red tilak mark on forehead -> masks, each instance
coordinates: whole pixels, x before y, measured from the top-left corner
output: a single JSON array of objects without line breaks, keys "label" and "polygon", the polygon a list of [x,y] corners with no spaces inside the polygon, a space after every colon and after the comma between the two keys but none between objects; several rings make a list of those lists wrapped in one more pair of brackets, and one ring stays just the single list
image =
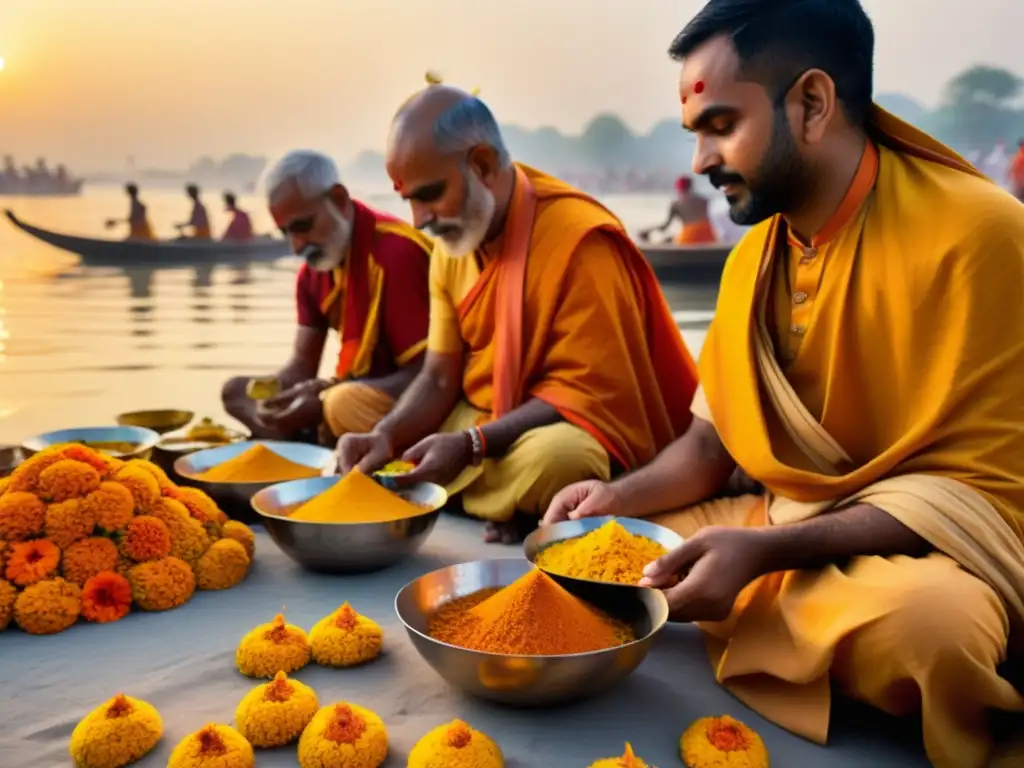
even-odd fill
[{"label": "red tilak mark on forehead", "polygon": [[694,85],[693,90],[695,94],[699,94],[703,92],[705,86],[703,81],[697,81]]}]

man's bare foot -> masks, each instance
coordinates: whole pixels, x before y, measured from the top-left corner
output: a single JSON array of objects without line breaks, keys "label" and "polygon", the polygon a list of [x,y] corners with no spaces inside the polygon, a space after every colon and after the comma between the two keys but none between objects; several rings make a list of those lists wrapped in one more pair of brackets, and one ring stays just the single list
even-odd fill
[{"label": "man's bare foot", "polygon": [[525,515],[517,512],[510,521],[500,523],[490,522],[486,524],[484,532],[484,541],[490,543],[515,544],[522,542],[529,533],[536,528],[539,522],[539,517]]}]

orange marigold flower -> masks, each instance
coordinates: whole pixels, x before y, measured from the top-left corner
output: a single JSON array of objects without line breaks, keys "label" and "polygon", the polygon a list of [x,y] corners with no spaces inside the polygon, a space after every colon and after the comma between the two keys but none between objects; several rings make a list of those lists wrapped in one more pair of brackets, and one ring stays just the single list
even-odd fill
[{"label": "orange marigold flower", "polygon": [[54,634],[64,631],[76,622],[81,610],[81,592],[80,587],[60,578],[37,582],[29,586],[17,596],[14,608],[14,619],[18,626],[27,633],[39,635]]},{"label": "orange marigold flower", "polygon": [[177,487],[170,479],[164,470],[153,462],[141,459],[131,459],[124,464],[125,467],[130,467],[138,469],[151,475],[157,482],[161,494],[165,494]]},{"label": "orange marigold flower", "polygon": [[7,490],[11,483],[10,477],[0,477],[0,496],[2,496]]},{"label": "orange marigold flower", "polygon": [[255,765],[254,748],[240,733],[230,726],[211,724],[185,738],[175,746],[168,760],[167,768],[251,768]]},{"label": "orange marigold flower", "polygon": [[0,500],[0,538],[10,541],[17,541],[41,534],[44,525],[46,508],[44,503],[37,497],[31,493],[23,491],[9,491]]},{"label": "orange marigold flower", "polygon": [[152,516],[162,520],[169,530],[171,538],[171,555],[187,562],[194,562],[209,548],[211,541],[208,533],[199,521],[191,517],[185,505],[174,499],[165,497],[157,500],[150,512]]},{"label": "orange marigold flower", "polygon": [[63,458],[85,463],[93,467],[102,476],[110,474],[111,470],[110,466],[104,454],[94,450],[85,445],[79,444],[71,444],[61,448],[61,454]]},{"label": "orange marigold flower", "polygon": [[114,481],[105,481],[95,490],[86,496],[82,501],[83,509],[93,517],[96,526],[108,532],[114,532],[123,528],[133,518],[135,503],[132,493],[126,486]]},{"label": "orange marigold flower", "polygon": [[248,573],[250,561],[243,546],[233,539],[222,539],[214,542],[196,562],[194,568],[198,587],[202,590],[220,590],[232,588],[242,581]]},{"label": "orange marigold flower", "polygon": [[135,466],[131,466],[127,463],[115,473],[113,479],[127,488],[132,494],[136,511],[141,513],[149,511],[160,496],[160,489],[157,481],[150,472]]},{"label": "orange marigold flower", "polygon": [[34,493],[37,488],[39,477],[43,470],[62,459],[61,446],[52,446],[31,456],[19,465],[10,476],[10,484],[7,491],[17,491]]},{"label": "orange marigold flower", "polygon": [[75,542],[91,535],[95,526],[93,517],[88,512],[82,510],[81,499],[69,499],[65,501],[50,504],[47,508],[45,517],[44,530],[45,536],[63,550]]},{"label": "orange marigold flower", "polygon": [[138,562],[153,560],[157,560],[168,555],[171,550],[171,538],[168,528],[160,519],[150,516],[139,516],[132,519],[126,527],[121,542],[121,549],[130,558]]},{"label": "orange marigold flower", "polygon": [[128,578],[132,587],[133,599],[140,609],[151,611],[168,610],[182,605],[192,597],[195,589],[195,578],[192,570],[186,562],[173,557],[166,557],[162,559],[139,564],[129,569]]},{"label": "orange marigold flower", "polygon": [[5,573],[7,580],[18,586],[25,587],[50,578],[56,574],[60,563],[61,553],[59,548],[52,542],[46,539],[38,539],[14,544],[7,559]]},{"label": "orange marigold flower", "polygon": [[68,459],[62,459],[46,468],[39,474],[37,492],[40,497],[46,501],[59,502],[74,498],[83,497],[100,486],[101,474],[88,464]]},{"label": "orange marigold flower", "polygon": [[97,574],[106,571],[115,571],[120,558],[120,554],[115,543],[108,538],[100,537],[93,537],[74,542],[62,552],[61,572],[66,579],[80,586]]},{"label": "orange marigold flower", "polygon": [[170,496],[185,505],[191,516],[203,523],[210,521],[218,522],[223,525],[229,518],[219,509],[214,501],[200,489],[189,487],[180,487]]},{"label": "orange marigold flower", "polygon": [[233,539],[243,545],[250,560],[254,558],[255,544],[255,537],[251,529],[243,523],[229,519],[221,528],[221,537]]},{"label": "orange marigold flower", "polygon": [[718,768],[723,765],[738,768],[769,768],[769,755],[761,737],[754,731],[741,722],[727,715],[719,717],[708,717],[699,719],[690,725],[682,735],[680,741],[680,751],[684,764],[689,768]]},{"label": "orange marigold flower", "polygon": [[82,591],[82,616],[87,620],[99,623],[106,623],[116,621],[127,615],[130,610],[132,599],[131,585],[126,578],[116,573],[107,571],[91,577],[85,584]]},{"label": "orange marigold flower", "polygon": [[2,631],[8,626],[13,615],[14,605],[18,594],[17,590],[13,585],[6,581],[0,579],[0,631]]},{"label": "orange marigold flower", "polygon": [[319,768],[323,766],[344,766],[348,768],[379,768],[388,757],[388,736],[383,722],[376,713],[354,704],[340,702],[320,708],[300,737],[297,751],[299,768]]}]

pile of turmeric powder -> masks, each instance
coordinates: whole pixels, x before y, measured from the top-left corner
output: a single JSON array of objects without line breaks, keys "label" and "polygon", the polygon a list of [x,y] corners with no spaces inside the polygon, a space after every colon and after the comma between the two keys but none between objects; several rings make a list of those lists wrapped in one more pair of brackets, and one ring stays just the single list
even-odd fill
[{"label": "pile of turmeric powder", "polygon": [[213,467],[196,477],[204,482],[230,483],[269,482],[282,482],[290,480],[303,479],[320,476],[322,470],[289,460],[261,443],[257,443],[239,455]]},{"label": "pile of turmeric powder", "polygon": [[618,522],[612,520],[599,528],[582,536],[554,543],[541,550],[535,558],[535,564],[540,568],[549,572],[574,578],[633,585],[640,581],[644,567],[667,552],[665,547],[645,537],[631,533]]},{"label": "pile of turmeric powder", "polygon": [[373,479],[357,471],[352,471],[328,489],[300,506],[289,515],[290,519],[311,522],[373,523],[394,521],[409,518],[431,510],[406,500],[399,495],[383,487]]},{"label": "pile of turmeric powder", "polygon": [[442,605],[428,620],[428,634],[439,641],[467,649],[500,654],[532,656],[549,656],[590,652],[615,647],[634,640],[635,635],[629,626],[606,615],[573,595],[539,569],[531,569],[528,573],[502,589],[488,588]]}]

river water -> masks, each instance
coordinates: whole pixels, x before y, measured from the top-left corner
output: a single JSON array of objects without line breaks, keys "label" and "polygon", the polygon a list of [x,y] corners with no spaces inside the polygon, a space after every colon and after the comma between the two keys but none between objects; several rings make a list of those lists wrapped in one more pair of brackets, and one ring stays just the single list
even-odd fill
[{"label": "river water", "polygon": [[[298,260],[290,258],[241,270],[233,267],[123,270],[79,267],[76,258],[37,241],[0,219],[0,444],[17,444],[28,436],[55,429],[113,423],[116,413],[144,408],[180,408],[223,419],[218,398],[221,383],[232,375],[272,372],[287,358],[295,328],[293,286]],[[78,199],[1,198],[0,206],[14,210],[22,220],[50,229],[89,236],[116,237],[121,233],[104,230],[105,219],[127,215],[126,199],[118,186],[88,188]],[[665,289],[690,350],[697,355],[712,313],[714,296],[703,290]],[[632,230],[663,221],[668,200],[659,195],[609,195],[603,200]],[[158,237],[173,237],[173,223],[188,219],[189,203],[177,190],[143,192]],[[408,211],[393,194],[353,189],[353,194],[376,208],[405,217]],[[258,231],[271,231],[273,225],[260,197],[242,197],[239,204],[250,213]],[[227,222],[218,197],[211,193],[205,199],[216,232],[222,231]],[[338,349],[333,338],[324,355],[324,371],[331,370]]]}]

